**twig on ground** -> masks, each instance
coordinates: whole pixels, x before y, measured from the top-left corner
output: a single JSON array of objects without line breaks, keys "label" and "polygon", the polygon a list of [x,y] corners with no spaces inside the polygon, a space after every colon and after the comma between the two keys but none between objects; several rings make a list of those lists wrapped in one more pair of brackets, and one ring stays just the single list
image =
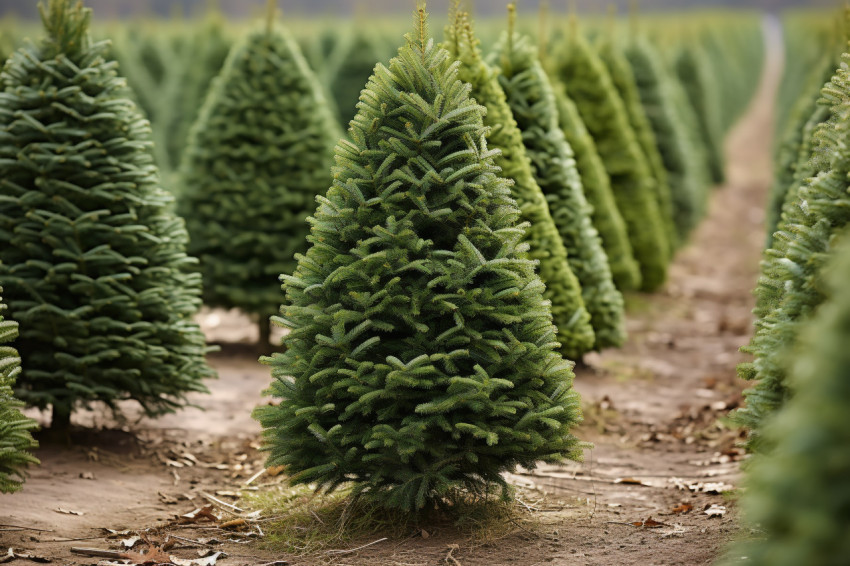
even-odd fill
[{"label": "twig on ground", "polygon": [[325,554],[340,555],[352,553],[381,542],[388,540],[387,536],[377,540],[358,547],[352,549],[342,550],[329,550],[325,552]]},{"label": "twig on ground", "polygon": [[198,493],[203,497],[211,502],[230,510],[238,514],[242,514],[246,512],[242,509],[236,506],[221,500],[206,492],[202,491]]},{"label": "twig on ground", "polygon": [[124,559],[124,553],[116,551],[92,548],[71,547],[71,551],[72,553],[86,556],[119,559]]},{"label": "twig on ground", "polygon": [[452,556],[453,551],[457,550],[460,546],[456,544],[448,545],[449,550],[444,560],[447,564],[451,561],[454,566],[463,566],[457,559]]},{"label": "twig on ground", "polygon": [[24,526],[13,524],[0,524],[0,527],[9,527],[9,530],[27,530],[39,532],[55,532],[52,530],[46,529],[42,529],[31,527]]}]

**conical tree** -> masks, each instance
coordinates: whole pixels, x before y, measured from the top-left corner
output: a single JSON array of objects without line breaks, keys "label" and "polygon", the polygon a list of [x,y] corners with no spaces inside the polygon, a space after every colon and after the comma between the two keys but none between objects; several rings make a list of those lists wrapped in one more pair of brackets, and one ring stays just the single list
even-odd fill
[{"label": "conical tree", "polygon": [[567,94],[562,84],[554,82],[556,101],[558,105],[559,125],[575,155],[576,165],[587,200],[591,207],[591,216],[594,226],[598,232],[608,259],[614,282],[620,291],[635,290],[640,287],[640,269],[635,259],[625,222],[618,208],[605,167],[597,151],[595,142],[586,127],[574,103]]},{"label": "conical tree", "polygon": [[559,126],[559,116],[554,90],[539,60],[536,47],[524,36],[514,32],[512,27],[495,48],[493,59],[498,62],[501,70],[499,79],[518,125],[537,181],[546,196],[553,217],[566,247],[569,264],[579,281],[583,298],[591,317],[591,322],[596,338],[595,349],[622,345],[625,339],[623,297],[614,285],[607,257],[598,234],[591,221],[590,213],[572,151]]},{"label": "conical tree", "polygon": [[91,43],[88,33],[90,10],[68,0],[51,0],[40,8],[46,36],[40,43],[26,45],[12,56],[0,77],[0,282],[5,287],[11,316],[21,324],[21,335],[16,344],[26,370],[18,382],[18,393],[23,401],[42,408],[52,404],[54,427],[67,427],[73,406],[99,400],[114,407],[117,400],[135,399],[152,415],[182,407],[187,392],[206,390],[201,381],[212,374],[205,362],[205,338],[192,318],[200,304],[200,276],[189,272],[194,261],[186,255],[187,234],[183,222],[171,212],[172,198],[160,187],[152,156],[149,125],[128,97],[125,81],[117,75],[115,64],[103,58],[108,43]]},{"label": "conical tree", "polygon": [[315,198],[329,186],[333,147],[340,135],[317,81],[294,41],[285,29],[273,29],[271,19],[267,28],[251,33],[234,47],[204,104],[194,128],[181,170],[182,186],[178,210],[186,220],[190,238],[189,253],[200,259],[206,305],[239,309],[259,316],[261,344],[268,344],[269,317],[277,312],[282,299],[278,275],[295,271],[295,254],[306,252],[309,227],[305,219],[315,210]]},{"label": "conical tree", "polygon": [[639,146],[624,106],[603,63],[580,33],[573,29],[553,59],[553,73],[564,85],[578,109],[584,122],[594,139],[610,179],[617,205],[627,226],[631,245],[641,270],[641,289],[652,292],[665,282],[670,254],[670,246],[664,226],[664,221],[656,200],[655,181]]},{"label": "conical tree", "polygon": [[24,479],[24,470],[27,465],[38,464],[38,460],[30,454],[29,450],[36,448],[37,444],[31,436],[31,431],[38,426],[35,422],[21,414],[20,409],[24,405],[14,398],[12,389],[20,372],[20,358],[11,343],[18,335],[17,323],[3,318],[5,307],[0,296],[0,493],[8,493],[18,491],[22,486]]},{"label": "conical tree", "polygon": [[454,24],[448,27],[445,47],[459,62],[458,79],[471,85],[471,96],[487,110],[483,124],[490,129],[487,138],[489,149],[501,151],[493,160],[501,168],[503,177],[514,181],[511,192],[521,212],[521,219],[529,224],[524,240],[529,246],[529,257],[539,261],[539,274],[547,288],[543,296],[550,301],[553,320],[558,330],[557,337],[562,346],[562,354],[574,360],[593,348],[595,339],[579,282],[568,263],[567,252],[544,195],[533,174],[520,131],[509,106],[495,69],[483,60],[466,13],[457,12]]},{"label": "conical tree", "polygon": [[664,223],[665,234],[672,247],[676,247],[679,239],[675,224],[670,182],[660,150],[656,134],[648,117],[648,111],[644,107],[633,70],[620,45],[612,37],[608,37],[597,46],[597,54],[605,65],[620,98],[640,149],[654,180],[655,199]]},{"label": "conical tree", "polygon": [[301,259],[294,275],[283,277],[287,298],[278,321],[292,331],[282,339],[286,350],[269,359],[275,377],[269,393],[280,400],[279,405],[258,408],[255,414],[264,427],[270,465],[284,465],[294,483],[315,483],[318,489],[330,490],[346,483],[382,506],[416,511],[465,490],[480,494],[505,483],[501,473],[518,465],[580,457],[581,446],[568,430],[580,417],[570,364],[561,358],[543,285],[521,243],[527,226],[519,224],[520,212],[486,145],[482,108],[469,97],[469,87],[459,80],[451,56],[428,39],[423,10],[419,11],[418,35],[410,37],[387,67],[379,64],[363,93],[347,139],[337,145],[334,182],[312,220],[311,247]]},{"label": "conical tree", "polygon": [[769,454],[755,456],[747,469],[747,487],[741,503],[749,526],[758,529],[757,539],[733,547],[724,564],[741,564],[745,555],[745,563],[754,566],[836,566],[845,563],[850,551],[850,463],[847,450],[850,440],[846,417],[850,409],[850,300],[846,282],[850,279],[850,247],[845,243],[836,249],[827,270],[827,300],[818,310],[815,318],[801,333],[789,377],[794,396],[765,428],[766,442],[773,447]]},{"label": "conical tree", "polygon": [[[749,446],[752,450],[761,450],[762,422],[784,404],[789,395],[786,379],[789,353],[801,321],[806,320],[825,298],[820,275],[834,236],[850,222],[850,196],[847,189],[847,179],[850,174],[850,150],[846,142],[850,132],[850,78],[840,69],[821,93],[831,109],[830,120],[818,128],[815,137],[819,154],[829,160],[820,173],[797,190],[795,204],[788,206],[774,238],[774,247],[766,252],[757,288],[756,329],[750,344],[742,350],[754,355],[754,362],[739,365],[739,375],[745,379],[758,380],[756,386],[745,392],[747,405],[733,414],[737,422],[750,429]],[[850,54],[842,56],[842,65],[850,63]]]}]

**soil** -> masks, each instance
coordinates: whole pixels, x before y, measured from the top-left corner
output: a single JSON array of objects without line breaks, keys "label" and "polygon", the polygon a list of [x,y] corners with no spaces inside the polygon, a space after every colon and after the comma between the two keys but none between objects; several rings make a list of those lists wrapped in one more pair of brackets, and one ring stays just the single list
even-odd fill
[{"label": "soil", "polygon": [[[70,445],[45,444],[36,452],[43,465],[33,468],[23,492],[0,497],[0,547],[66,564],[93,564],[106,559],[72,554],[71,547],[122,550],[122,540],[147,533],[155,543],[170,534],[175,556],[198,559],[201,554],[222,550],[218,565],[253,564],[450,565],[709,565],[736,531],[733,490],[739,480],[740,451],[735,447],[738,434],[723,425],[722,417],[740,402],[743,385],[735,378],[735,365],[744,358],[736,350],[747,342],[751,330],[752,288],[756,279],[763,238],[764,203],[770,182],[773,99],[779,75],[778,39],[773,32],[768,52],[772,54],[759,94],[727,140],[728,182],[713,193],[708,216],[676,259],[666,289],[658,294],[628,296],[630,341],[623,349],[589,356],[576,370],[576,386],[584,398],[586,421],[577,434],[594,444],[583,463],[541,467],[532,472],[519,470],[508,479],[521,487],[530,513],[496,540],[474,541],[449,528],[379,542],[353,552],[324,552],[308,556],[292,556],[264,549],[261,521],[226,530],[203,520],[176,526],[175,518],[212,503],[220,515],[230,517],[228,505],[241,505],[238,493],[280,481],[269,474],[254,478],[262,468],[263,455],[257,451],[260,428],[249,416],[270,380],[268,368],[259,364],[252,343],[258,335],[254,323],[236,312],[205,311],[199,319],[211,340],[225,344],[210,360],[221,376],[210,384],[211,395],[194,397],[198,406],[157,420],[130,417],[119,422],[106,411],[94,409],[73,416],[78,427]],[[347,545],[349,550],[379,539],[374,537]]]}]

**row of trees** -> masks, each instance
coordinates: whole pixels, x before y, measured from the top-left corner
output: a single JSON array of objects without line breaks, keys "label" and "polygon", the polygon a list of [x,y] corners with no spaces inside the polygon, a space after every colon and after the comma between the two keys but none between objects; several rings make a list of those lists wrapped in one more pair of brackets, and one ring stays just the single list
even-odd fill
[{"label": "row of trees", "polygon": [[[268,359],[275,377],[271,391],[282,403],[258,410],[274,463],[286,464],[294,480],[331,488],[352,481],[387,505],[414,510],[460,491],[481,493],[502,482],[499,473],[520,463],[581,457],[581,445],[568,431],[581,418],[570,363],[589,351],[623,344],[623,290],[656,290],[665,280],[667,265],[703,211],[710,169],[706,140],[671,124],[721,123],[741,111],[761,58],[754,22],[714,22],[690,47],[707,55],[709,37],[725,34],[723,58],[749,48],[748,82],[729,72],[730,103],[690,106],[675,63],[640,35],[620,43],[613,32],[592,44],[573,25],[543,53],[512,24],[485,56],[466,13],[453,14],[442,45],[431,39],[421,10],[417,30],[387,65],[376,65],[343,139],[338,124],[349,105],[330,102],[330,85],[344,83],[338,72],[311,68],[293,36],[269,21],[232,45],[201,106],[191,126],[178,171],[169,177],[178,199],[161,188],[155,157],[183,126],[164,118],[171,109],[150,107],[154,132],[143,116],[146,96],[127,89],[111,44],[89,39],[90,11],[67,0],[51,0],[41,8],[46,37],[14,51],[0,75],[0,279],[21,334],[15,343],[24,366],[14,391],[28,405],[53,409],[53,425],[67,428],[74,406],[134,399],[151,415],[176,409],[213,374],[203,359],[207,346],[192,317],[203,299],[212,306],[237,307],[260,316],[262,329],[282,300],[277,279],[282,273],[286,295],[278,323],[289,328],[284,352]],[[143,44],[135,55],[153,82],[174,73]],[[209,20],[197,32],[209,54],[224,34]],[[187,101],[200,83],[187,74]],[[312,53],[334,53],[333,40]],[[649,118],[659,110],[671,113],[658,122]]]}]

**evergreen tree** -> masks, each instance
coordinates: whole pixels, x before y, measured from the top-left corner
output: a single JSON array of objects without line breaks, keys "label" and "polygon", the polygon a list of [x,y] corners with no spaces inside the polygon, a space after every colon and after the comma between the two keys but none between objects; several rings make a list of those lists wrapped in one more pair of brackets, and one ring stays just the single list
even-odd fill
[{"label": "evergreen tree", "polygon": [[614,285],[608,261],[598,234],[591,221],[590,212],[576,166],[573,153],[559,126],[559,115],[554,90],[537,55],[537,49],[526,37],[514,32],[512,24],[511,29],[495,48],[494,59],[498,61],[501,69],[499,79],[518,125],[537,181],[546,196],[553,218],[567,249],[567,259],[581,286],[582,296],[590,316],[596,338],[595,349],[622,345],[625,339],[623,297]]},{"label": "evergreen tree", "polygon": [[558,330],[557,340],[562,344],[561,352],[568,358],[575,359],[593,348],[595,339],[579,283],[568,262],[567,250],[552,216],[546,199],[532,172],[531,164],[523,144],[523,136],[516,123],[495,69],[483,60],[467,16],[458,11],[453,25],[447,28],[445,47],[460,63],[457,76],[460,80],[471,85],[471,96],[487,110],[483,124],[490,129],[487,137],[489,149],[501,151],[493,160],[501,168],[503,177],[514,181],[511,192],[521,212],[521,219],[530,224],[523,240],[529,245],[529,257],[539,261],[539,274],[546,286],[544,297],[550,301],[553,320]]},{"label": "evergreen tree", "polygon": [[671,78],[661,62],[661,57],[644,38],[635,38],[624,51],[631,66],[640,100],[651,127],[667,175],[670,191],[669,196],[672,207],[672,215],[678,241],[685,242],[701,215],[703,196],[699,167],[701,156],[691,144],[679,103],[670,83]]},{"label": "evergreen tree", "polygon": [[352,33],[347,37],[342,51],[344,55],[334,69],[334,73],[329,87],[334,99],[335,106],[338,112],[338,121],[343,128],[347,128],[355,112],[360,93],[373,71],[376,64],[384,58],[373,30],[359,30]]},{"label": "evergreen tree", "polygon": [[671,254],[679,240],[674,219],[674,213],[668,173],[662,158],[655,132],[647,115],[647,111],[642,102],[635,75],[622,47],[614,42],[613,38],[608,38],[597,47],[598,55],[605,65],[618,94],[622,100],[629,121],[640,149],[654,180],[655,199],[664,223],[665,236],[671,245]]},{"label": "evergreen tree", "polygon": [[173,199],[159,187],[151,149],[150,128],[128,96],[125,81],[117,76],[115,63],[104,58],[108,43],[91,43],[88,34],[90,11],[67,0],[53,0],[39,7],[47,36],[37,44],[27,44],[13,55],[0,77],[0,283],[5,287],[11,316],[22,325],[17,347],[25,369],[16,390],[23,401],[42,408],[52,404],[54,427],[67,427],[74,405],[97,400],[113,406],[121,399],[136,399],[151,415],[183,406],[187,392],[205,390],[201,379],[212,375],[204,360],[204,337],[192,319],[200,303],[200,276],[188,272],[194,261],[185,254],[187,236],[183,222],[170,211]]},{"label": "evergreen tree", "polygon": [[618,208],[605,167],[597,151],[595,142],[586,127],[574,103],[569,97],[560,83],[555,82],[553,85],[558,106],[559,125],[575,155],[576,165],[587,200],[591,207],[591,216],[594,226],[598,232],[608,259],[614,282],[620,291],[635,290],[640,287],[640,269],[634,257],[625,222]]},{"label": "evergreen tree", "polygon": [[765,439],[772,449],[769,454],[755,456],[747,469],[747,487],[741,503],[748,523],[760,531],[756,539],[736,546],[729,554],[726,564],[741,564],[743,555],[747,557],[745,563],[754,566],[838,566],[845,563],[850,553],[850,461],[847,448],[850,443],[850,430],[847,426],[846,416],[850,410],[850,351],[847,347],[850,336],[850,297],[846,286],[850,276],[850,248],[844,243],[834,253],[828,270],[828,300],[819,309],[799,340],[789,379],[794,396],[778,414],[765,425]]},{"label": "evergreen tree", "polygon": [[259,316],[261,344],[268,344],[269,317],[277,312],[282,299],[278,275],[295,271],[295,254],[306,252],[309,227],[305,219],[315,210],[315,198],[330,185],[333,146],[340,136],[317,81],[296,44],[285,30],[273,30],[270,18],[268,28],[251,33],[232,50],[199,115],[181,168],[182,190],[178,210],[186,220],[190,238],[189,253],[200,259],[206,305],[239,309]]},{"label": "evergreen tree", "polygon": [[[754,355],[754,362],[739,365],[739,374],[743,379],[758,380],[756,386],[745,392],[747,405],[733,414],[736,421],[750,429],[749,447],[753,450],[761,450],[761,426],[765,419],[787,400],[789,392],[786,382],[788,356],[801,321],[806,320],[824,299],[820,274],[835,234],[850,222],[850,201],[847,179],[850,174],[850,149],[846,144],[850,131],[850,78],[842,68],[822,90],[823,99],[830,107],[831,119],[818,128],[815,137],[818,147],[816,151],[827,163],[819,166],[820,173],[797,190],[795,203],[788,206],[774,238],[774,247],[766,252],[757,288],[756,329],[750,344],[742,350]],[[850,54],[842,55],[842,66],[850,63]]]},{"label": "evergreen tree", "polygon": [[609,177],[618,208],[626,224],[634,254],[641,270],[641,290],[653,291],[665,282],[671,246],[664,229],[664,222],[656,200],[655,183],[630,124],[623,104],[604,65],[581,34],[573,29],[554,58],[553,74],[563,82],[595,141]]},{"label": "evergreen tree", "polygon": [[581,445],[568,430],[580,417],[570,364],[560,357],[544,288],[521,242],[527,226],[519,224],[520,212],[486,145],[482,108],[469,97],[469,87],[459,80],[451,56],[428,39],[423,10],[419,12],[418,37],[411,36],[388,67],[379,64],[363,93],[347,139],[337,145],[334,181],[312,221],[311,248],[301,257],[295,275],[283,277],[287,298],[278,321],[292,331],[282,339],[286,350],[269,359],[275,377],[270,392],[281,404],[257,408],[255,414],[264,427],[270,465],[284,465],[293,483],[315,483],[318,489],[331,490],[345,483],[385,507],[420,510],[464,490],[479,495],[504,482],[501,473],[518,465],[580,457]]},{"label": "evergreen tree", "polygon": [[38,446],[31,436],[31,430],[37,427],[34,421],[22,415],[20,411],[24,404],[14,398],[12,388],[20,371],[20,359],[17,352],[10,343],[18,336],[18,324],[9,320],[4,320],[3,313],[6,308],[0,297],[0,493],[8,493],[20,490],[24,479],[24,469],[27,465],[40,463],[28,451]]}]

